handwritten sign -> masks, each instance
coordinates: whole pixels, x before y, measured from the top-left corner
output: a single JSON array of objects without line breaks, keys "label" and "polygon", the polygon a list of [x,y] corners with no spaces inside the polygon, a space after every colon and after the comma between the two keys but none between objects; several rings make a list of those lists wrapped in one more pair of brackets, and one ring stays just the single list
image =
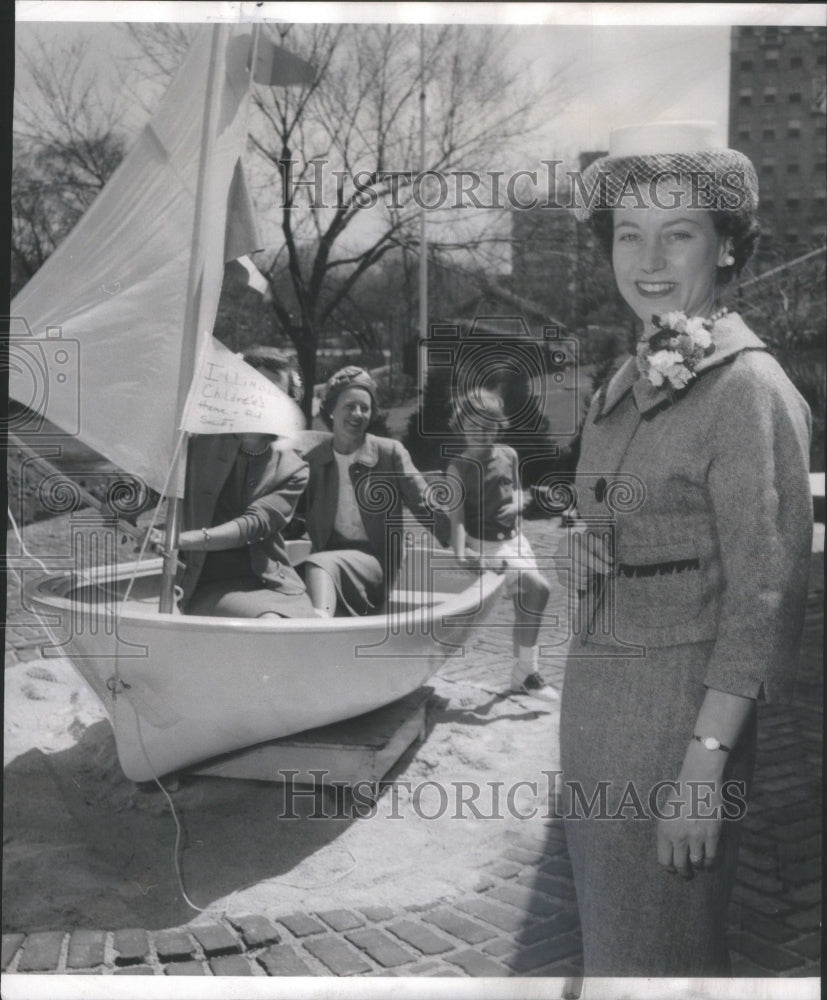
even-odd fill
[{"label": "handwritten sign", "polygon": [[199,358],[181,421],[181,429],[193,433],[255,433],[279,435],[290,435],[305,429],[305,418],[299,406],[282,390],[261,373],[253,368],[212,337]]}]

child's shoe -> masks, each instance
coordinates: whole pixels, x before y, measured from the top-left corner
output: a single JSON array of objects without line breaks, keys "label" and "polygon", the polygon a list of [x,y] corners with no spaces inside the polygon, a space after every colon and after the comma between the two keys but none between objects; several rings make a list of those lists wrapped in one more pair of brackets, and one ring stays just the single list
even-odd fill
[{"label": "child's shoe", "polygon": [[559,702],[560,696],[556,689],[547,684],[538,671],[534,671],[526,674],[518,662],[513,669],[511,679],[511,693],[525,695],[549,702]]}]

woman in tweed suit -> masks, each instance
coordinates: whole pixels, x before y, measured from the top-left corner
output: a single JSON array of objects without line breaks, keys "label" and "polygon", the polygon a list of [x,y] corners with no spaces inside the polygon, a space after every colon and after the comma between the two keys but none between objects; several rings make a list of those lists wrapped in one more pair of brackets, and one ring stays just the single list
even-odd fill
[{"label": "woman in tweed suit", "polygon": [[746,156],[716,146],[705,123],[673,123],[616,130],[611,136],[610,155],[589,167],[583,188],[596,196],[577,210],[610,250],[618,289],[644,326],[638,351],[595,397],[585,424],[576,487],[585,532],[574,545],[586,554],[587,574],[580,577],[579,633],[571,643],[561,705],[561,752],[567,798],[565,823],[583,931],[585,973],[594,976],[727,976],[726,914],[755,746],[756,701],[784,699],[790,693],[805,603],[812,525],[808,475],[810,414],[806,404],[758,339],[737,314],[714,314],[715,287],[743,267],[756,241],[757,180]]}]

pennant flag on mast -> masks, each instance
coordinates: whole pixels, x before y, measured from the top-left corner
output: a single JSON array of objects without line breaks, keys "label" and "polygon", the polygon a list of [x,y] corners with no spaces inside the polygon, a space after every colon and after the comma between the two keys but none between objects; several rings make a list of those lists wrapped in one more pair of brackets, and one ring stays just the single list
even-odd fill
[{"label": "pennant flag on mast", "polygon": [[259,37],[253,74],[253,78],[256,83],[273,86],[307,85],[315,80],[315,67],[265,38]]},{"label": "pennant flag on mast", "polygon": [[[208,340],[215,318],[226,260],[252,252],[261,246],[240,161],[246,142],[253,41],[249,24],[198,26],[191,49],[152,120],[79,223],[13,301],[11,311],[21,333],[10,346],[10,396],[28,406],[37,399],[40,414],[157,490],[162,488],[173,457],[178,424],[192,376],[200,336]],[[182,495],[183,483],[175,482],[174,493]]]},{"label": "pennant flag on mast", "polygon": [[245,255],[227,263],[229,268],[251,289],[260,294],[265,302],[272,298],[268,280],[259,270],[249,256]]},{"label": "pennant flag on mast", "polygon": [[182,419],[181,429],[193,433],[256,433],[289,436],[305,429],[305,419],[302,410],[284,391],[214,338],[210,338],[200,355]]}]

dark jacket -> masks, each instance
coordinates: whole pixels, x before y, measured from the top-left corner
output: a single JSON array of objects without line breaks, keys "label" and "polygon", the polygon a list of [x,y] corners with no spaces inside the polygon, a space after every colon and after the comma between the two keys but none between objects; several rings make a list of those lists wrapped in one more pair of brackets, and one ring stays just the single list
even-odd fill
[{"label": "dark jacket", "polygon": [[[269,588],[289,594],[304,593],[304,583],[290,564],[281,532],[291,517],[308,481],[308,467],[298,454],[281,442],[275,441],[266,462],[262,461],[256,481],[245,484],[243,507],[237,513],[243,533],[252,525],[259,526],[255,535],[248,541],[251,571]],[[234,434],[221,435],[198,435],[191,440],[188,454],[186,487],[183,508],[183,529],[188,530],[212,526],[217,502],[238,454],[240,440]],[[178,584],[182,587],[184,607],[196,589],[207,555],[204,551],[186,552],[186,567],[179,575]]]},{"label": "dark jacket", "polygon": [[[425,502],[426,482],[413,464],[407,451],[398,441],[368,434],[357,459],[350,467],[350,474],[365,530],[374,553],[381,562],[390,584],[398,566],[398,551],[388,550],[388,539],[392,536],[398,540],[406,507],[430,532],[436,528],[436,514]],[[333,437],[331,433],[304,453],[310,469],[306,501],[306,526],[314,551],[326,551],[333,533],[338,497],[338,471],[333,450]]]},{"label": "dark jacket", "polygon": [[806,403],[761,342],[734,313],[717,322],[713,332],[716,351],[697,365],[696,376],[685,390],[673,396],[636,375],[631,358],[593,402],[584,430],[577,479],[577,506],[593,533],[603,535],[611,554],[614,639],[647,647],[713,641],[706,677],[707,686],[746,697],[783,697],[790,693],[805,607],[812,533],[812,512],[808,481],[810,414]]}]

